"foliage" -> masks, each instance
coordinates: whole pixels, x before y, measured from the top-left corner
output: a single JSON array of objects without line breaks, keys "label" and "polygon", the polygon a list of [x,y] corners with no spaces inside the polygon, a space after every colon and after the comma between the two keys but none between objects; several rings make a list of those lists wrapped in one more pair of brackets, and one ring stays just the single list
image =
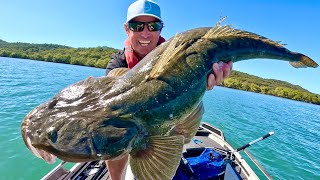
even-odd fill
[{"label": "foliage", "polygon": [[70,64],[78,65],[95,67],[100,68],[105,68],[110,59],[112,54],[117,52],[118,50],[113,48],[107,47],[85,48],[74,48],[66,46],[51,44],[39,44],[19,43],[21,42],[13,43],[9,43],[0,39],[0,56],[3,57],[19,58],[24,59],[30,59],[51,62]]},{"label": "foliage", "polygon": [[[42,61],[62,63],[95,67],[100,68],[105,68],[110,59],[112,54],[117,52],[118,50],[108,47],[84,48],[74,48],[66,46],[51,44],[44,44],[14,43],[9,43],[0,39],[0,57],[8,57],[17,58],[38,60]],[[311,93],[299,86],[282,81],[270,79],[265,79],[255,76],[233,70],[229,78],[225,79],[221,86],[237,89],[270,95],[306,102],[320,105],[320,95]]]},{"label": "foliage", "polygon": [[270,79],[265,79],[237,71],[233,70],[229,78],[225,79],[221,86],[230,88],[248,91],[264,94],[276,96],[294,100],[306,102],[320,105],[320,95],[312,93],[306,90],[299,86],[288,83],[288,82]]}]

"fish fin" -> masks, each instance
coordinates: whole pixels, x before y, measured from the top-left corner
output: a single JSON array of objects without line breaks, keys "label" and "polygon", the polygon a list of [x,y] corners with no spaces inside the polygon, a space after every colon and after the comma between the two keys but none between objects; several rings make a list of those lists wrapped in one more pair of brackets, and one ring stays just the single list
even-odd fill
[{"label": "fish fin", "polygon": [[166,65],[169,65],[171,60],[179,58],[183,56],[186,48],[185,48],[188,44],[186,43],[180,44],[177,46],[181,36],[179,35],[177,35],[171,39],[168,46],[161,56],[159,60],[157,62],[154,67],[151,71],[149,77],[149,79],[153,79],[158,77],[165,68]]},{"label": "fish fin", "polygon": [[130,164],[132,171],[136,178],[136,179],[143,180],[157,179],[162,180],[171,180],[175,173],[178,167],[181,157],[183,148],[184,140],[183,136],[169,136],[165,137],[161,136],[152,136],[149,140],[148,148],[144,150],[139,151],[136,153],[130,155]]},{"label": "fish fin", "polygon": [[127,68],[116,68],[112,70],[108,73],[108,75],[106,76],[110,77],[114,77],[121,76],[126,73],[129,69]]},{"label": "fish fin", "polygon": [[[112,82],[115,78],[113,77],[104,76],[100,77],[93,77],[91,76],[89,77],[84,80],[83,80],[71,85],[61,91],[67,90],[65,91],[70,91],[70,88],[83,88],[90,87],[90,85],[95,84],[102,84],[104,86]],[[88,90],[91,91],[91,89]]]},{"label": "fish fin", "polygon": [[291,65],[296,68],[302,68],[311,67],[315,68],[319,66],[317,63],[310,58],[304,55],[301,55],[300,61],[292,62],[291,61],[289,62],[290,64]]},{"label": "fish fin", "polygon": [[191,140],[195,135],[200,124],[202,117],[202,116],[204,113],[204,107],[202,102],[200,102],[200,103],[194,110],[194,111],[189,114],[187,118],[180,123],[178,123],[175,127],[170,133],[170,134],[175,135],[183,135],[185,139],[184,142],[185,144],[190,142]]},{"label": "fish fin", "polygon": [[115,77],[101,76],[103,77],[96,77],[98,78],[90,77],[88,78],[81,83],[80,81],[79,86],[80,89],[81,87],[85,89],[85,93],[89,93],[92,94],[97,91],[94,90],[96,90],[100,91],[103,87],[106,91],[106,89],[110,89],[115,81]]},{"label": "fish fin", "polygon": [[280,44],[280,41],[274,41],[260,35],[253,33],[237,29],[233,28],[233,26],[231,25],[221,25],[222,21],[223,21],[227,18],[225,17],[224,17],[220,19],[220,21],[213,26],[203,37],[205,39],[213,40],[213,39],[229,37],[233,37],[235,36],[241,38],[239,37],[245,38],[258,39],[266,43],[279,47],[283,47],[283,44]]}]

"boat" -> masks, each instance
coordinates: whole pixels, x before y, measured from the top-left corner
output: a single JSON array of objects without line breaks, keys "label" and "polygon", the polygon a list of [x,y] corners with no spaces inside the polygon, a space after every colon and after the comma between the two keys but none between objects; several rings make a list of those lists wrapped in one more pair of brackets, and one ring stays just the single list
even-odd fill
[{"label": "boat", "polygon": [[[245,145],[239,148],[235,149],[227,142],[223,132],[219,129],[207,123],[202,122],[199,127],[195,136],[190,143],[184,145],[182,156],[179,167],[173,180],[188,179],[214,179],[223,180],[260,179],[242,156],[240,155],[240,151],[244,151],[258,168],[265,175],[267,179],[273,179],[260,164],[253,157],[247,150],[245,149],[251,145],[272,135],[272,132]],[[99,160],[97,161],[78,163],[74,164],[71,169],[68,170],[65,166],[68,162],[62,162],[43,177],[42,180],[90,180],[102,179],[105,180],[111,179],[109,176],[108,170],[103,160]],[[126,180],[134,179],[130,166],[129,164],[125,176]]]}]

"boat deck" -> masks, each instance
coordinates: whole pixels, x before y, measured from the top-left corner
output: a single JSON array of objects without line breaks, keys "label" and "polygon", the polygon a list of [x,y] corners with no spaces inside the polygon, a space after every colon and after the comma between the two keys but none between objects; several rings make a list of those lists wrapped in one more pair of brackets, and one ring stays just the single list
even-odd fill
[{"label": "boat deck", "polygon": [[[44,177],[41,179],[50,180],[64,180],[69,179],[74,180],[72,179],[79,180],[96,180],[94,179],[108,180],[110,179],[108,171],[104,162],[105,161],[96,161],[84,163],[78,163],[72,167],[69,171],[64,169],[62,164],[58,166],[50,172]],[[192,151],[196,149],[211,148],[217,149],[232,150],[232,147],[225,141],[223,133],[220,130],[206,124],[202,124],[194,138],[189,143],[184,146],[183,152],[184,156],[188,151]],[[236,157],[236,164],[232,163],[232,168],[230,169],[235,169],[236,172],[240,174],[236,175],[241,177],[237,179],[257,179],[254,177],[257,177],[251,169],[241,157],[240,154]],[[253,178],[247,178],[249,173],[253,173]],[[250,172],[246,172],[248,168]],[[127,174],[130,174],[130,172],[127,171]],[[243,166],[244,163],[247,167]]]}]

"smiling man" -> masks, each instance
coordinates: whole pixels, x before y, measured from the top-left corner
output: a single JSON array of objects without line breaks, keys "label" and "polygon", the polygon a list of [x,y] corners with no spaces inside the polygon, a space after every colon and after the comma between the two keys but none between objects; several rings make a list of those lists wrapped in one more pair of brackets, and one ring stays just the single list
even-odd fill
[{"label": "smiling man", "polygon": [[[131,69],[142,59],[149,53],[159,45],[166,40],[160,35],[163,28],[163,23],[161,16],[160,7],[154,1],[148,0],[139,0],[129,5],[127,13],[127,19],[124,24],[124,28],[128,37],[124,43],[124,49],[112,56],[112,58],[109,62],[106,69],[106,74],[107,76],[112,69],[121,68],[127,68]],[[229,63],[225,63],[221,62],[212,64],[213,73],[208,75],[207,84],[207,89],[210,90],[216,85],[220,84],[224,78],[228,77],[231,71],[232,67],[232,63],[231,60]],[[118,180],[123,179],[124,171],[126,170],[126,166],[128,159],[128,153],[120,158],[115,160],[107,160],[106,163],[108,167],[110,175],[113,180]]]}]

